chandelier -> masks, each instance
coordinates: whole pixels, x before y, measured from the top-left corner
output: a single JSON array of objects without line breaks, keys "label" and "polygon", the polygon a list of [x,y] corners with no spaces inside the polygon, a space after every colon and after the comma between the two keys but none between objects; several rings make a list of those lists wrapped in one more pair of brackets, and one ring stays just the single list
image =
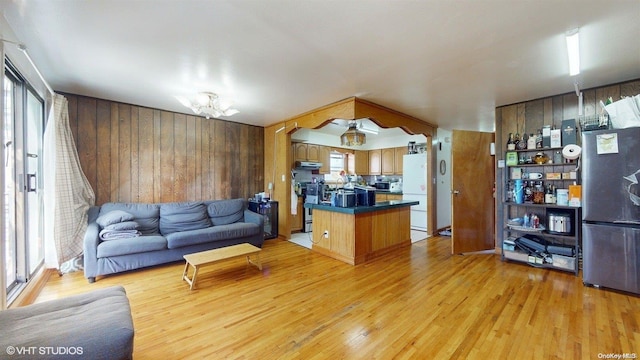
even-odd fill
[{"label": "chandelier", "polygon": [[342,146],[360,146],[366,143],[366,134],[358,130],[357,124],[355,121],[350,123],[348,129],[340,137]]},{"label": "chandelier", "polygon": [[193,102],[183,97],[176,97],[183,105],[190,108],[196,114],[205,116],[206,120],[212,117],[216,118],[222,116],[230,116],[238,113],[238,110],[231,108],[231,103],[226,103],[220,100],[217,94],[210,92],[201,92]]}]

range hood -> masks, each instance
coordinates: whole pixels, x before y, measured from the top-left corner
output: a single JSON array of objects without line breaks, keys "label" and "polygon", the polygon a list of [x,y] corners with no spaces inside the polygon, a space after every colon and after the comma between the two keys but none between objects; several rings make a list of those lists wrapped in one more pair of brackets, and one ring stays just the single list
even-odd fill
[{"label": "range hood", "polygon": [[296,161],[295,164],[295,169],[300,170],[316,170],[321,168],[322,167],[322,163],[317,162],[301,161]]}]

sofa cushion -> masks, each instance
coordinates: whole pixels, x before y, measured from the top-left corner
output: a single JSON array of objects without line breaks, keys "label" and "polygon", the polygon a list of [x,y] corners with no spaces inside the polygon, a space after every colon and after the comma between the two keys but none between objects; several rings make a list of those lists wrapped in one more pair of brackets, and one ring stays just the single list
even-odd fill
[{"label": "sofa cushion", "polygon": [[198,244],[221,240],[238,239],[253,236],[260,233],[261,229],[257,224],[251,223],[238,222],[238,223],[223,225],[219,225],[203,229],[181,232],[177,232],[167,235],[167,248],[173,249]]},{"label": "sofa cushion", "polygon": [[231,199],[227,200],[219,200],[209,203],[207,208],[209,216],[213,225],[215,226],[220,225],[224,225],[239,222],[244,220],[244,216],[245,204],[244,199]]},{"label": "sofa cushion", "polygon": [[179,203],[169,203],[161,204],[160,211],[160,228],[161,234],[166,235],[177,232],[201,229],[206,228],[211,226],[211,222],[208,217],[206,205],[202,202],[181,202]]},{"label": "sofa cushion", "polygon": [[133,215],[135,220],[139,225],[138,230],[144,235],[160,234],[159,228],[160,206],[159,204],[129,203],[106,203],[101,206],[100,215],[104,214],[110,211],[117,210],[125,211]]},{"label": "sofa cushion", "polygon": [[130,213],[120,210],[113,210],[99,216],[95,221],[103,228],[115,224],[130,221],[134,219],[134,216]]},{"label": "sofa cushion", "polygon": [[[134,345],[134,329],[129,301],[123,286],[114,286],[67,297],[6,310],[0,312],[0,328],[3,333],[0,337],[1,359],[131,359]],[[9,349],[26,349],[31,350],[22,352],[9,352]],[[66,349],[75,350],[66,352],[60,351]],[[45,352],[45,349],[54,350]]]},{"label": "sofa cushion", "polygon": [[137,253],[141,253],[153,251],[164,250],[167,248],[167,241],[165,237],[158,235],[148,235],[133,238],[112,240],[108,241],[102,241],[97,248],[97,258],[103,258]]}]

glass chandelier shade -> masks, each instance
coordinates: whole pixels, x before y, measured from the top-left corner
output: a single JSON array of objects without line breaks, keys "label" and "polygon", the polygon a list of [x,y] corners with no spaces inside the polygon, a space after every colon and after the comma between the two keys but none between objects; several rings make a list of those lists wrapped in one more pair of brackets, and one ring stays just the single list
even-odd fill
[{"label": "glass chandelier shade", "polygon": [[357,129],[357,124],[354,122],[349,124],[348,130],[343,133],[340,138],[342,146],[360,146],[366,143],[366,135],[362,132]]}]

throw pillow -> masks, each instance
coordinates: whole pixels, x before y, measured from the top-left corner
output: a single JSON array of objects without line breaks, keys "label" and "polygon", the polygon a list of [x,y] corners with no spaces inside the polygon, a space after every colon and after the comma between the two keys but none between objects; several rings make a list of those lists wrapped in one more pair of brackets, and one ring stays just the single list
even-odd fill
[{"label": "throw pillow", "polygon": [[186,202],[182,203],[170,203],[162,204],[160,208],[160,230],[162,235],[167,235],[175,232],[202,229],[211,226],[211,222],[208,216],[206,205],[202,202]]},{"label": "throw pillow", "polygon": [[120,210],[114,210],[106,213],[100,216],[95,221],[103,228],[110,225],[123,222],[130,221],[134,219],[133,215],[127,212]]},{"label": "throw pillow", "polygon": [[137,230],[139,226],[139,224],[135,221],[125,221],[127,222],[122,222],[109,225],[105,227],[104,226],[104,230],[116,231],[131,230]]}]

